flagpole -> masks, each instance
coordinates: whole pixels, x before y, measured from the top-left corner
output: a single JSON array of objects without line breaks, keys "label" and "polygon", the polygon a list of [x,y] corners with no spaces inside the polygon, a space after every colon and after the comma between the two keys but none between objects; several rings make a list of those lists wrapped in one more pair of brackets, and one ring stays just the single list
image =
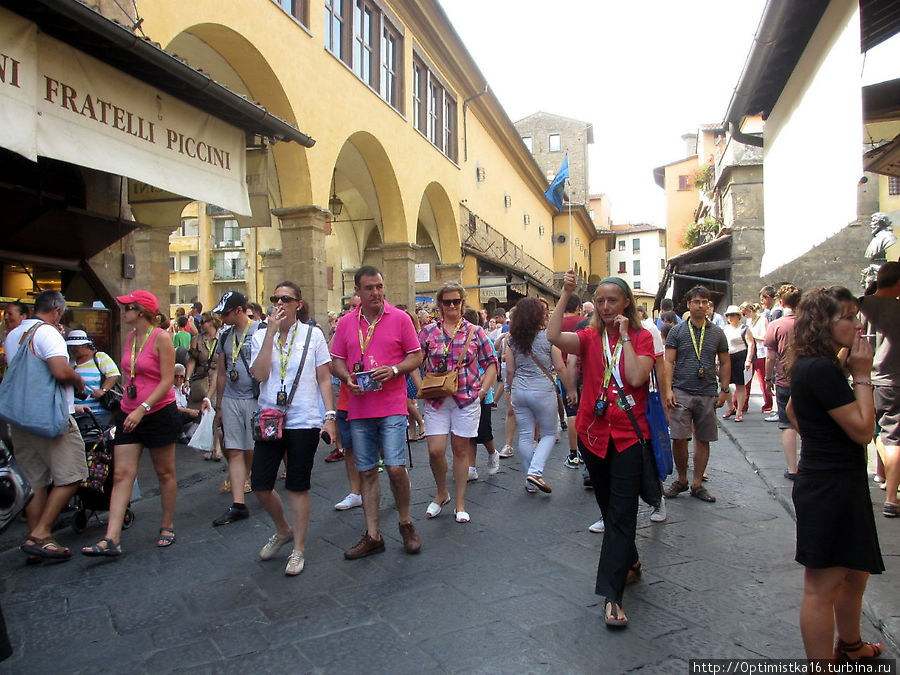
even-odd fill
[{"label": "flagpole", "polygon": [[[570,198],[568,205],[569,219],[569,269],[574,269],[574,244],[573,233],[572,210],[572,203]],[[569,194],[571,194],[571,189],[569,189]],[[565,182],[569,183],[568,178]]]}]

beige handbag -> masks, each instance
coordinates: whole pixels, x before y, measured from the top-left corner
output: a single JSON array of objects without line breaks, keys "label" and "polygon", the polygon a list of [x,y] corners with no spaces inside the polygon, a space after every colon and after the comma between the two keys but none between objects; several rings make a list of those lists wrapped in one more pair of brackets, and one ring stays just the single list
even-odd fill
[{"label": "beige handbag", "polygon": [[433,399],[456,395],[458,391],[458,372],[466,356],[471,339],[475,329],[473,327],[470,331],[464,348],[461,353],[457,363],[454,369],[442,373],[432,372],[426,372],[417,398],[424,399]]}]

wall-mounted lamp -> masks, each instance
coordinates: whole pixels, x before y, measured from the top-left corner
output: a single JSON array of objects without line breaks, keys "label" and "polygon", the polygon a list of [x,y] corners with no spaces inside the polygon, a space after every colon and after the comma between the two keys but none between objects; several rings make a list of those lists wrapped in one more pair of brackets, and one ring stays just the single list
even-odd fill
[{"label": "wall-mounted lamp", "polygon": [[526,228],[530,223],[530,215],[526,213],[523,217],[523,227]]},{"label": "wall-mounted lamp", "polygon": [[505,193],[504,196],[504,205],[506,209],[510,208],[512,204],[512,199],[510,195]]},{"label": "wall-mounted lamp", "polygon": [[486,178],[486,172],[484,167],[476,166],[476,181],[480,183],[484,182]]},{"label": "wall-mounted lamp", "polygon": [[543,225],[539,225],[539,236],[543,236],[544,232],[545,232],[545,228]]},{"label": "wall-mounted lamp", "polygon": [[335,187],[335,178],[336,168],[333,172],[332,183],[332,195],[329,200],[329,210],[336,219],[341,214],[343,207],[343,203],[336,194]]}]

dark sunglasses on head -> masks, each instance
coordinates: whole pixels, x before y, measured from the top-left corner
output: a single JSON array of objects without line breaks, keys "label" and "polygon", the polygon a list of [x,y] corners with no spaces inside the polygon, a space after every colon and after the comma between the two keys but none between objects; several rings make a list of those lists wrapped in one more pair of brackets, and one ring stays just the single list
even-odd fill
[{"label": "dark sunglasses on head", "polygon": [[456,298],[454,299],[442,299],[441,301],[442,305],[447,306],[456,306],[461,304],[462,300],[461,298]]},{"label": "dark sunglasses on head", "polygon": [[270,296],[270,301],[273,305],[279,301],[285,304],[291,302],[298,302],[298,298],[295,298],[291,296],[281,295],[283,296],[278,296],[272,295],[274,296]]}]

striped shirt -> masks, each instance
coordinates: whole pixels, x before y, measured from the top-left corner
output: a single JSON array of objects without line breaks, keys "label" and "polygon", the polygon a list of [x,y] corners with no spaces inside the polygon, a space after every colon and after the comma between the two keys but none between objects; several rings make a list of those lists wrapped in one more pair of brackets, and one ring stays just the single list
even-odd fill
[{"label": "striped shirt", "polygon": [[[85,383],[85,390],[88,394],[88,398],[84,401],[79,403],[87,406],[95,414],[107,413],[98,400],[91,395],[93,391],[101,387],[102,383],[107,377],[120,375],[120,371],[111,357],[103,352],[97,351],[93,357],[83,363],[74,366],[75,371],[82,377]],[[99,363],[100,370],[96,367]]]}]

